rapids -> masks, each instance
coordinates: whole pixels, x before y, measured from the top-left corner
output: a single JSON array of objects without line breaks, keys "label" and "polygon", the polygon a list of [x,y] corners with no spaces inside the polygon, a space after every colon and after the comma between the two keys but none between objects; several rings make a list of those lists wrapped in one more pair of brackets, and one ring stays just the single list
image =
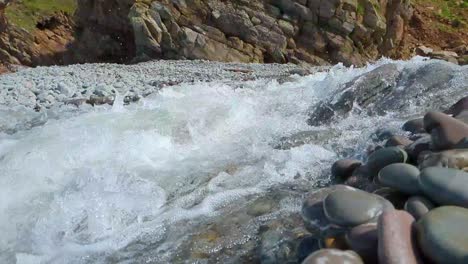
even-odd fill
[{"label": "rapids", "polygon": [[[380,143],[373,133],[380,128],[398,129],[407,118],[415,116],[432,107],[442,107],[466,94],[466,67],[452,66],[458,73],[448,87],[416,99],[407,97],[407,108],[378,117],[356,112],[327,126],[313,127],[306,125],[310,109],[320,101],[331,97],[341,86],[391,60],[383,60],[363,68],[346,68],[340,65],[305,77],[293,76],[292,80],[284,83],[263,79],[246,81],[241,88],[217,81],[209,82],[185,83],[166,88],[135,103],[125,106],[121,103],[54,114],[45,124],[11,133],[0,133],[0,263],[231,263],[248,262],[245,258],[263,242],[258,230],[264,225],[280,219],[297,217],[305,192],[331,181],[328,171],[332,162],[342,156],[361,157],[370,143]],[[322,134],[313,142],[288,149],[274,148],[280,138],[311,129]],[[432,62],[416,58],[408,62],[394,61],[400,70],[416,69]],[[16,116],[3,116],[0,121],[9,122]],[[439,102],[440,95],[447,99]]]}]

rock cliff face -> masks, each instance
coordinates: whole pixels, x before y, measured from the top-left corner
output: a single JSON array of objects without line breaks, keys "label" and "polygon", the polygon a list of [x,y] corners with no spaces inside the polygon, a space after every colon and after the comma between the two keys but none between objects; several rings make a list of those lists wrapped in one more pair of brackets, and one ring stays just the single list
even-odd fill
[{"label": "rock cliff face", "polygon": [[404,36],[405,29],[412,15],[412,7],[408,0],[235,0],[231,1],[215,0],[159,0],[155,1],[113,0],[80,0],[77,15],[77,35],[76,48],[78,61],[117,58],[123,62],[153,59],[203,59],[221,61],[254,62],[283,62],[321,64],[341,62],[347,65],[361,65],[365,62],[384,55],[391,56],[400,44]]},{"label": "rock cliff face", "polygon": [[4,70],[6,65],[22,65],[31,66],[40,65],[63,64],[68,62],[66,54],[68,49],[68,44],[73,41],[73,23],[69,16],[63,13],[58,13],[53,16],[44,18],[37,25],[37,30],[31,33],[8,23],[4,13],[5,8],[12,0],[0,0],[0,72]]}]

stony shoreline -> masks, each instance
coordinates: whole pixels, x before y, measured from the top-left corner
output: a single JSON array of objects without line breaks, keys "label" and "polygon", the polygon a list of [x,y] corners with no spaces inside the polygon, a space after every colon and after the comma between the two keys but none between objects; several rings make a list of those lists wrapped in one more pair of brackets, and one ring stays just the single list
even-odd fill
[{"label": "stony shoreline", "polygon": [[[135,101],[158,91],[163,87],[176,85],[182,83],[188,83],[218,81],[236,85],[243,81],[262,79],[285,81],[293,74],[306,75],[329,67],[308,67],[291,64],[259,64],[227,63],[203,61],[168,61],[160,60],[130,65],[108,64],[77,64],[63,67],[59,66],[30,68],[23,68],[14,73],[5,74],[0,76],[0,106],[13,107],[20,105],[30,108],[50,108],[55,105],[68,104],[99,104],[112,103],[116,92],[125,96],[127,101]],[[126,72],[125,76],[122,71]]]},{"label": "stony shoreline", "polygon": [[302,215],[306,227],[313,235],[302,244],[307,243],[310,255],[301,263],[306,264],[329,263],[386,263],[390,264],[405,263],[466,263],[468,252],[466,243],[468,236],[463,232],[468,226],[468,97],[464,97],[443,113],[430,111],[423,117],[407,121],[402,128],[409,135],[405,137],[388,133],[384,136],[387,140],[385,146],[379,146],[370,152],[365,163],[355,159],[342,159],[334,163],[331,170],[332,176],[342,185],[334,185],[310,193],[305,200],[302,209]]}]

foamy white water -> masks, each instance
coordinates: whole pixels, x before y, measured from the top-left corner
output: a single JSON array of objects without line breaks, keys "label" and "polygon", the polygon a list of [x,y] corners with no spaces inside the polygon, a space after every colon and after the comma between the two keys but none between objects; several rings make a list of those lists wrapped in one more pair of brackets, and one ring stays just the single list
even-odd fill
[{"label": "foamy white water", "polygon": [[[299,210],[302,189],[312,189],[318,181],[327,182],[327,172],[331,163],[344,153],[359,156],[366,147],[373,132],[379,127],[397,130],[406,118],[421,113],[434,105],[438,96],[452,97],[449,101],[456,101],[458,95],[466,94],[466,68],[455,67],[459,72],[450,87],[417,99],[418,105],[413,105],[413,98],[408,98],[408,108],[382,117],[370,117],[364,114],[356,114],[325,127],[309,127],[306,122],[310,107],[334,94],[338,88],[357,77],[389,61],[383,61],[362,69],[352,69],[336,66],[327,72],[321,72],[305,77],[294,76],[294,81],[280,84],[275,81],[258,80],[246,82],[243,88],[236,89],[223,82],[184,84],[166,88],[134,104],[86,108],[49,120],[45,125],[11,134],[0,134],[0,263],[139,263],[196,262],[188,255],[183,255],[187,242],[206,225],[217,221],[246,206],[251,199],[270,195],[283,186],[291,186],[292,195],[282,197],[272,212],[240,220],[238,229],[221,231],[215,245],[204,245],[202,251],[210,254],[233,255],[225,250],[257,240],[255,230],[261,221]],[[323,140],[281,151],[273,147],[281,137],[312,130],[325,131]],[[401,70],[417,69],[431,62],[415,59],[410,62],[396,62]]]}]

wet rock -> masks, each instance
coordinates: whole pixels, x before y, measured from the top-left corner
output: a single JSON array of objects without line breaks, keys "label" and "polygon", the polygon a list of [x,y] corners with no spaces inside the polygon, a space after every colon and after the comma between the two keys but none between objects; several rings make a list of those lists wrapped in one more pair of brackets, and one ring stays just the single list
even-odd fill
[{"label": "wet rock", "polygon": [[405,137],[401,136],[393,136],[388,139],[385,145],[385,147],[396,147],[398,146],[405,147],[413,143],[413,141]]},{"label": "wet rock", "polygon": [[334,177],[338,179],[345,180],[351,176],[354,170],[362,165],[362,162],[358,160],[350,159],[343,159],[337,161],[333,164],[331,170],[333,178]]},{"label": "wet rock", "polygon": [[412,165],[403,163],[397,163],[386,166],[378,173],[378,182],[385,186],[393,188],[407,194],[416,194],[420,193],[418,184],[420,172],[418,168]]},{"label": "wet rock", "polygon": [[405,150],[408,154],[410,158],[414,161],[418,160],[419,155],[423,152],[431,150],[431,139],[430,135],[429,135],[421,137],[414,142],[406,147],[405,146]]},{"label": "wet rock", "polygon": [[384,96],[391,93],[398,78],[399,74],[398,70],[395,64],[386,64],[378,68],[363,76],[357,78],[351,82],[341,91],[336,93],[336,95],[328,101],[319,103],[311,112],[308,122],[309,125],[316,126],[330,123],[335,117],[344,116],[350,112],[356,104],[363,108],[371,105],[376,106],[378,101]]},{"label": "wet rock", "polygon": [[350,188],[345,190],[338,190],[331,193],[326,197],[323,203],[323,207],[326,217],[334,224],[341,226],[352,227],[369,222],[375,219],[385,210],[393,207],[390,202],[387,201],[381,197],[354,188]]},{"label": "wet rock", "polygon": [[464,231],[468,229],[468,210],[464,208],[452,206],[444,206],[432,210],[421,218],[417,223],[418,242],[421,249],[425,256],[435,263],[442,263],[461,264],[467,263],[468,259],[468,233]]},{"label": "wet rock", "polygon": [[448,109],[445,113],[448,114],[455,116],[459,115],[462,112],[466,110],[468,110],[468,96],[466,96],[458,101]]},{"label": "wet rock", "polygon": [[364,264],[361,258],[355,252],[351,251],[345,251],[334,249],[324,249],[314,253],[305,259],[301,264],[312,264],[333,263],[360,264]]},{"label": "wet rock", "polygon": [[326,236],[342,233],[344,232],[343,228],[335,226],[333,226],[326,216],[323,208],[323,204],[326,197],[331,193],[335,191],[352,189],[351,187],[343,185],[336,185],[326,188],[319,189],[308,194],[302,206],[301,213],[306,228],[313,234],[322,234]]},{"label": "wet rock", "polygon": [[458,114],[459,115],[454,116],[456,119],[461,121],[465,123],[466,124],[468,124],[468,110],[465,110]]},{"label": "wet rock", "polygon": [[468,124],[465,123],[447,115],[439,112],[430,112],[425,115],[424,120],[425,128],[427,132],[431,133],[431,137],[434,148],[440,150],[448,149],[452,148],[465,137],[468,137]]},{"label": "wet rock", "polygon": [[357,226],[351,229],[346,235],[346,240],[351,250],[355,251],[364,261],[366,263],[377,263],[378,255],[377,256],[378,248],[378,239],[377,224],[374,223],[370,224],[366,224]]},{"label": "wet rock", "polygon": [[414,226],[413,228],[414,219],[410,214],[404,211],[390,210],[383,212],[378,221],[378,248],[379,264],[398,264],[403,263],[407,264],[422,263],[417,247]]},{"label": "wet rock", "polygon": [[468,207],[468,173],[456,169],[435,167],[430,167],[421,171],[419,185],[421,189],[428,198],[442,205],[455,205],[464,207]]},{"label": "wet rock", "polygon": [[397,209],[403,209],[405,203],[408,198],[409,197],[405,194],[395,189],[384,187],[385,188],[380,188],[374,191],[373,192],[373,193],[382,197],[391,202],[393,206]]},{"label": "wet rock", "polygon": [[377,176],[380,170],[389,165],[395,163],[404,163],[407,161],[408,157],[407,153],[403,150],[397,147],[389,147],[378,150],[370,155],[367,164],[371,173],[373,177]]},{"label": "wet rock", "polygon": [[454,150],[449,150],[441,152],[424,155],[419,162],[419,167],[422,169],[430,167],[438,167],[453,168],[463,170],[468,169],[468,149],[452,149]]},{"label": "wet rock", "polygon": [[407,131],[413,133],[413,134],[424,133],[426,132],[424,128],[424,120],[423,118],[419,118],[417,119],[413,119],[408,121],[403,125],[402,129],[405,131]]},{"label": "wet rock", "polygon": [[411,214],[416,220],[418,220],[423,216],[426,214],[435,207],[433,203],[431,201],[424,197],[418,196],[414,196],[410,198],[407,201],[404,206],[404,210]]}]

